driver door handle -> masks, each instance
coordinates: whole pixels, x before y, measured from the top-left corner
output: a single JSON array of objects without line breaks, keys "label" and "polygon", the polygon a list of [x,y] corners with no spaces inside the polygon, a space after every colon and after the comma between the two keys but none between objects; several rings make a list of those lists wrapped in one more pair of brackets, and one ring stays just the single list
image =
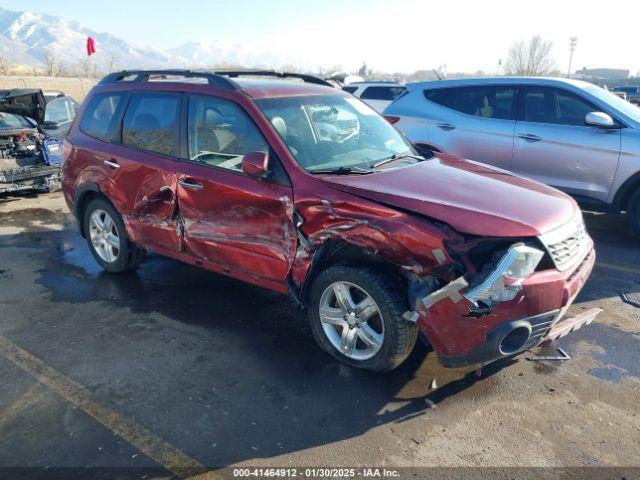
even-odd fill
[{"label": "driver door handle", "polygon": [[111,168],[118,169],[116,168],[120,168],[120,166],[116,161],[112,159],[113,160],[103,160],[103,163]]},{"label": "driver door handle", "polygon": [[196,191],[202,190],[204,188],[202,184],[193,181],[188,179],[179,179],[178,182],[181,186],[189,190]]},{"label": "driver door handle", "polygon": [[456,126],[452,124],[448,123],[437,123],[436,126],[441,129],[446,130],[452,130],[456,128]]},{"label": "driver door handle", "polygon": [[542,137],[533,134],[529,134],[528,133],[524,134],[518,134],[517,136],[522,139],[530,141],[535,142],[542,140]]}]

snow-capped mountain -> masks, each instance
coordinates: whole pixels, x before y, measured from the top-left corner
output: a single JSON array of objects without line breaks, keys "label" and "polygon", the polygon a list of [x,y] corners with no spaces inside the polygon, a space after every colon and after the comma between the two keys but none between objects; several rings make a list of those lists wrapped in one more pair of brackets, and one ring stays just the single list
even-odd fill
[{"label": "snow-capped mountain", "polygon": [[138,66],[142,67],[155,66],[162,66],[172,61],[170,55],[157,49],[135,47],[125,41],[110,34],[95,32],[77,22],[69,22],[58,17],[28,12],[17,12],[0,9],[0,53],[5,56],[10,63],[33,65],[42,65],[46,63],[47,51],[54,55],[58,62],[70,67],[80,65],[86,60],[85,43],[88,36],[94,37],[97,47],[97,52],[92,60],[97,67],[103,69],[108,68],[110,62],[122,67]]},{"label": "snow-capped mountain", "polygon": [[178,59],[185,65],[196,67],[204,67],[224,64],[228,65],[252,67],[262,66],[263,67],[273,67],[277,65],[282,65],[289,62],[281,56],[271,53],[266,49],[254,47],[248,47],[243,45],[222,40],[212,42],[188,42],[176,48],[167,51],[174,59]]},{"label": "snow-capped mountain", "polygon": [[223,64],[232,65],[273,67],[284,64],[284,60],[264,50],[226,42],[222,40],[211,42],[188,42],[176,48],[166,51],[148,47],[135,46],[122,39],[109,34],[96,32],[79,23],[44,14],[11,11],[0,8],[0,54],[11,64],[45,66],[48,58],[54,57],[57,64],[71,69],[81,67],[86,61],[85,43],[88,36],[94,37],[97,52],[90,58],[97,71],[103,71],[126,68],[173,67],[204,67]]}]

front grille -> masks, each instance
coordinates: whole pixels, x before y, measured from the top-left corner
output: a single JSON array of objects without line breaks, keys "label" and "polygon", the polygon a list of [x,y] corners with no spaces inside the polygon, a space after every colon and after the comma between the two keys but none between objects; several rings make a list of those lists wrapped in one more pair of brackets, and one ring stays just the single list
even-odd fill
[{"label": "front grille", "polygon": [[556,243],[550,244],[548,245],[548,249],[555,263],[560,266],[564,265],[571,261],[577,254],[581,252],[586,235],[584,228],[576,230],[566,238]]},{"label": "front grille", "polygon": [[585,248],[588,240],[588,236],[584,224],[581,213],[579,211],[571,221],[551,231],[544,234],[539,237],[541,241],[546,248],[552,259],[557,269],[562,271],[571,267],[579,259]]}]

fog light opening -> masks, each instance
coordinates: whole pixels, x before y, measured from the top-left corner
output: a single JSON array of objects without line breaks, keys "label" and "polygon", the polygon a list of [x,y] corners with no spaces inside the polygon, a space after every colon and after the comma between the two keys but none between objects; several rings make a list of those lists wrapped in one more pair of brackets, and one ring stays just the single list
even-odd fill
[{"label": "fog light opening", "polygon": [[530,336],[530,329],[524,326],[520,326],[510,331],[502,340],[499,346],[500,353],[504,355],[509,355],[518,352],[524,347]]}]

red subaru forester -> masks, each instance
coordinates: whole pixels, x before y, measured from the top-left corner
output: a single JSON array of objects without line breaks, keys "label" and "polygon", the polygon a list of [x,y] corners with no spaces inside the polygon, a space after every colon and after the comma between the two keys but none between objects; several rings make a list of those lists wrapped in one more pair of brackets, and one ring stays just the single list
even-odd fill
[{"label": "red subaru forester", "polygon": [[107,76],[88,94],[64,144],[63,186],[65,197],[97,262],[110,273],[136,268],[148,250],[286,294],[308,309],[313,332],[322,349],[351,365],[376,371],[392,370],[410,354],[420,330],[445,366],[484,364],[554,340],[592,321],[600,310],[595,308],[569,320],[562,317],[591,273],[596,255],[576,203],[560,191],[506,172],[450,156],[418,152],[392,125],[361,101],[313,76],[266,71],[204,72],[170,71],[124,71]]}]

